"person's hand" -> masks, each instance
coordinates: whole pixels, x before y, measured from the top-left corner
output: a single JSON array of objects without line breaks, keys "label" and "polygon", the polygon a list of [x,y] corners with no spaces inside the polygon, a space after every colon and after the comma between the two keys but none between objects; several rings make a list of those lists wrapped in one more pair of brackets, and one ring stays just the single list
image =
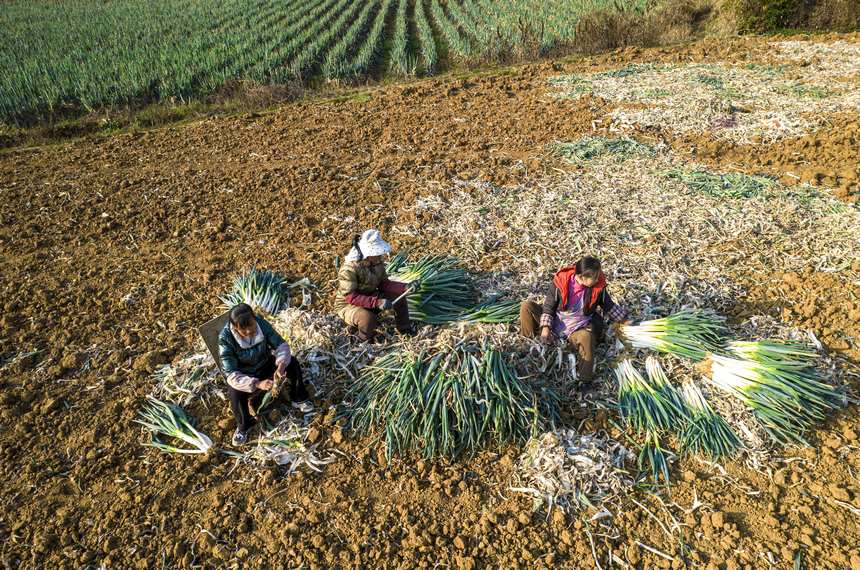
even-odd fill
[{"label": "person's hand", "polygon": [[256,388],[264,391],[268,391],[272,389],[273,385],[273,380],[271,379],[266,379],[258,382]]},{"label": "person's hand", "polygon": [[284,375],[285,377],[286,365],[282,363],[282,364],[278,365],[274,375],[274,380],[275,382],[279,382],[283,379]]},{"label": "person's hand", "polygon": [[634,324],[633,320],[629,319],[628,319],[624,321],[623,324],[629,326]]},{"label": "person's hand", "polygon": [[414,279],[414,280],[410,282],[408,286],[408,290],[412,291],[416,291],[420,288],[421,284],[421,283],[420,279]]},{"label": "person's hand", "polygon": [[545,344],[549,344],[552,339],[551,331],[549,327],[542,327],[540,337],[541,342]]},{"label": "person's hand", "polygon": [[381,310],[387,310],[391,308],[392,304],[390,300],[386,298],[379,298],[376,303],[376,307]]}]

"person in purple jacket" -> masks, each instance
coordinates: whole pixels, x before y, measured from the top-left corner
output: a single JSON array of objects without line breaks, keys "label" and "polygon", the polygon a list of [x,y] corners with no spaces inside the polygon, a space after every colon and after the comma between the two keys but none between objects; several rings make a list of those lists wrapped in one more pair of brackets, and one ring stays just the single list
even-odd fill
[{"label": "person in purple jacket", "polygon": [[594,366],[594,353],[598,342],[602,341],[607,323],[612,321],[629,323],[626,310],[612,300],[607,289],[607,281],[599,261],[596,257],[584,256],[573,266],[562,268],[555,275],[546,295],[543,305],[527,300],[521,304],[520,313],[521,335],[539,338],[547,343],[557,338],[566,340],[577,349],[577,373],[584,384],[592,381]]}]

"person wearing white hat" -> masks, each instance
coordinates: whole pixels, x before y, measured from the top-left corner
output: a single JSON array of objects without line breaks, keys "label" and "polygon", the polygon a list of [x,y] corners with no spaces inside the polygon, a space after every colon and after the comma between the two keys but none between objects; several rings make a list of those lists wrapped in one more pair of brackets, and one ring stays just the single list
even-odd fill
[{"label": "person wearing white hat", "polygon": [[391,247],[374,228],[354,238],[352,247],[339,271],[335,308],[338,315],[346,324],[356,328],[360,339],[373,342],[379,322],[379,315],[381,311],[390,309],[394,311],[396,329],[402,334],[413,335],[415,330],[410,319],[408,305],[405,297],[401,297],[406,290],[407,284],[389,280],[382,257],[391,252]]}]

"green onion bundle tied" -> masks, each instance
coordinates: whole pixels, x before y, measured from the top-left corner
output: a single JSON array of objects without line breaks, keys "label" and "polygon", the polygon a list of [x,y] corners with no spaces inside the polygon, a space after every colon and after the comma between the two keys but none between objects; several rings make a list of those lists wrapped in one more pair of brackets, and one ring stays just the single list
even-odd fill
[{"label": "green onion bundle tied", "polygon": [[230,308],[243,302],[249,305],[256,311],[260,311],[273,316],[289,306],[289,296],[284,277],[277,273],[266,270],[252,269],[237,278],[229,291],[220,298],[225,308]]},{"label": "green onion bundle tied", "polygon": [[642,322],[637,325],[621,325],[620,332],[622,339],[637,348],[646,348],[661,352],[668,353],[701,361],[708,352],[713,352],[720,347],[725,329],[722,317],[710,312],[699,310],[685,309],[667,317]]},{"label": "green onion bundle tied", "polygon": [[[614,370],[619,383],[618,402],[620,412],[625,422],[638,433],[659,432],[673,429],[680,424],[684,416],[684,411],[680,405],[676,390],[666,381],[659,389],[644,379],[641,375],[633,366],[630,360],[625,359]],[[661,381],[666,379],[664,374]]]},{"label": "green onion bundle tied", "polygon": [[739,358],[711,355],[710,378],[715,385],[738,398],[752,410],[772,439],[781,444],[807,444],[802,435],[812,424],[825,418],[827,412],[845,405],[844,395],[837,389],[821,381],[820,374],[809,364],[813,353],[801,350],[797,346],[764,341],[749,343],[731,343],[730,348]]},{"label": "green onion bundle tied", "polygon": [[479,296],[474,284],[468,273],[460,267],[457,258],[434,256],[424,257],[415,262],[409,263],[404,255],[396,254],[387,266],[387,271],[392,280],[405,282],[420,281],[420,285],[416,290],[409,293],[407,297],[411,317],[415,320],[432,324],[441,324],[461,320],[473,322],[498,323],[514,322],[519,316],[519,304],[515,301],[506,301],[500,302],[494,297],[480,304],[476,304]]},{"label": "green onion bundle tied", "polygon": [[386,443],[387,454],[416,452],[428,457],[441,454],[453,456],[465,451],[473,451],[488,440],[500,442],[523,441],[543,427],[543,417],[554,425],[558,418],[558,397],[551,390],[534,387],[518,378],[515,371],[505,362],[499,350],[485,345],[463,342],[434,355],[424,353],[413,355],[405,351],[390,352],[378,358],[374,364],[365,368],[348,391],[347,398],[351,403],[346,413],[353,428],[366,433],[380,427]]},{"label": "green onion bundle tied", "polygon": [[407,263],[405,256],[398,254],[392,258],[387,267],[388,274],[394,280],[408,282],[420,279],[420,286],[407,297],[411,317],[416,320],[434,324],[440,324],[458,320],[461,315],[474,307],[477,300],[477,294],[472,281],[467,272],[460,268],[456,259],[448,257],[425,257],[413,263]]},{"label": "green onion bundle tied", "polygon": [[691,382],[686,382],[682,388],[683,397],[688,411],[688,420],[681,432],[680,437],[682,448],[689,452],[702,454],[714,460],[730,456],[742,447],[742,443],[723,418],[712,409],[697,386]]},{"label": "green onion bundle tied", "polygon": [[[174,404],[167,403],[148,395],[149,403],[135,422],[144,426],[152,435],[152,442],[144,444],[169,453],[186,454],[206,454],[212,446],[212,442],[209,437],[195,429],[182,408]],[[158,438],[158,434],[178,439],[192,446],[192,448],[179,448],[163,443]]]}]

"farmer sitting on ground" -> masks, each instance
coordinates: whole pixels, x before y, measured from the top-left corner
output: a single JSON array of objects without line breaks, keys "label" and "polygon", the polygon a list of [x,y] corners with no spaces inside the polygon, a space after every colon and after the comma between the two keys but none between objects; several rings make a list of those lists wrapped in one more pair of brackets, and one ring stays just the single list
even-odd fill
[{"label": "farmer sitting on ground", "polygon": [[394,303],[406,290],[406,284],[389,280],[381,257],[391,252],[391,246],[382,239],[378,231],[370,229],[354,239],[352,247],[339,271],[337,293],[335,308],[338,315],[344,322],[355,330],[361,340],[373,342],[379,322],[379,312],[393,308],[396,328],[401,334],[414,335],[415,331],[410,319],[408,305],[405,297]]},{"label": "farmer sitting on ground", "polygon": [[305,413],[312,410],[308,393],[302,379],[302,372],[298,361],[291,356],[290,347],[266,320],[256,315],[249,305],[242,303],[235,306],[230,312],[229,321],[219,334],[219,354],[222,371],[227,376],[228,390],[232,410],[236,418],[237,426],[232,441],[235,446],[246,443],[249,432],[256,422],[249,408],[249,402],[256,409],[261,403],[266,393],[271,390],[286,376],[290,380],[289,395],[293,407]]},{"label": "farmer sitting on ground", "polygon": [[[594,355],[597,343],[603,340],[607,321],[626,322],[626,310],[614,303],[606,289],[606,279],[601,269],[600,260],[587,256],[580,259],[575,266],[563,268],[556,273],[548,291],[542,307],[532,301],[525,301],[521,304],[520,313],[521,335],[535,337],[539,334],[542,341],[548,343],[554,338],[566,339],[578,350],[577,372],[581,380],[587,384],[593,379]],[[596,311],[597,307],[601,309],[602,315]]]}]

